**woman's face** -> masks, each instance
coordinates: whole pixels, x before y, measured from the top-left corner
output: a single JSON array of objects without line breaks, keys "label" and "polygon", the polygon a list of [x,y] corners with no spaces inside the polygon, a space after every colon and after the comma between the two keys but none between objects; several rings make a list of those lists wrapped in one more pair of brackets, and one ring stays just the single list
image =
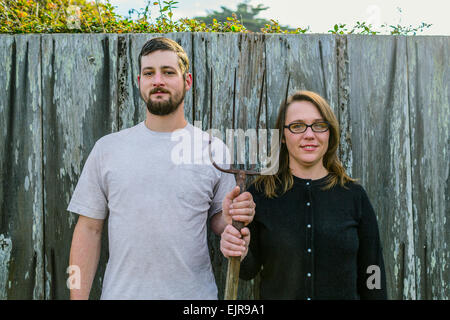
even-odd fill
[{"label": "woman's face", "polygon": [[[329,134],[329,130],[322,132],[316,132],[312,131],[312,128],[308,127],[305,132],[293,134],[288,128],[284,128],[285,141],[289,154],[290,165],[293,169],[293,165],[298,166],[300,169],[323,168],[323,158],[328,149]],[[312,103],[308,101],[293,101],[288,107],[286,113],[285,125],[288,125],[294,122],[301,122],[310,125],[316,122],[326,121],[324,120],[316,106]]]}]

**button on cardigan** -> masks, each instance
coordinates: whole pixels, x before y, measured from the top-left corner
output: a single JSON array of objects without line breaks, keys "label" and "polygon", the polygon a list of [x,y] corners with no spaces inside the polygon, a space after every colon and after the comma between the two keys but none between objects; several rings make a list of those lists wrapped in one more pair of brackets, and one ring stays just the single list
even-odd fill
[{"label": "button on cardigan", "polygon": [[261,270],[260,299],[387,299],[385,271],[376,216],[366,193],[362,186],[355,183],[347,183],[346,187],[336,186],[328,190],[323,190],[328,176],[317,180],[300,179],[294,176],[294,186],[283,195],[272,199],[267,198],[252,185],[249,190],[256,204],[256,213],[253,221],[249,226],[251,237],[248,255],[241,263],[240,278],[247,280],[254,278]]}]

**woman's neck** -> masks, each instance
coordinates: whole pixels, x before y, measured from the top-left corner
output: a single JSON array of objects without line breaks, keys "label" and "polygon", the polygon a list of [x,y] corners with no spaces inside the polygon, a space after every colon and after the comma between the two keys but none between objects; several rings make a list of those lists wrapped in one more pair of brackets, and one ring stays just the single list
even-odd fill
[{"label": "woman's neck", "polygon": [[304,179],[308,179],[315,180],[320,179],[324,177],[329,173],[327,169],[324,167],[322,163],[318,163],[315,165],[308,167],[290,163],[290,169],[292,174],[297,177]]}]

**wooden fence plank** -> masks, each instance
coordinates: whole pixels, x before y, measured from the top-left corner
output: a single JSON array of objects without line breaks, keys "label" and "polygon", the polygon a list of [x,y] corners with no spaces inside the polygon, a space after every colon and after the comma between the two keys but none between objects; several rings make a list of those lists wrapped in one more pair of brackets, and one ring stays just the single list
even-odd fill
[{"label": "wooden fence plank", "polygon": [[1,149],[0,158],[0,220],[0,300],[8,299],[8,287],[11,287],[9,279],[12,244],[11,235],[12,230],[9,222],[11,214],[8,214],[12,195],[9,191],[15,186],[12,180],[12,164],[15,163],[10,157],[13,140],[10,122],[14,122],[10,120],[12,116],[15,91],[16,73],[15,69],[16,47],[14,36],[3,36],[0,42],[0,56],[4,70],[0,79],[0,151]]},{"label": "wooden fence plank", "polygon": [[450,161],[449,148],[449,124],[450,114],[449,109],[450,94],[449,85],[450,81],[449,64],[449,37],[407,37],[408,75],[408,95],[410,108],[412,193],[414,220],[414,234],[415,244],[417,295],[417,299],[437,299],[448,300],[450,296],[450,237],[449,205],[450,201],[449,166]]},{"label": "wooden fence plank", "polygon": [[41,91],[41,83],[40,79],[41,69],[39,35],[19,35],[14,37],[10,36],[1,42],[2,61],[5,61],[6,72],[1,78],[0,83],[2,102],[0,121],[1,126],[0,141],[1,184],[0,239],[0,299],[40,299],[44,298],[43,275],[44,266],[43,259],[43,243],[42,154]]},{"label": "wooden fence plank", "polygon": [[349,105],[353,130],[352,135],[353,167],[353,176],[360,179],[360,183],[366,188],[377,215],[384,255],[387,277],[388,295],[390,299],[416,299],[413,226],[411,194],[411,171],[409,123],[409,116],[407,96],[406,44],[405,37],[364,37],[355,35],[348,37],[349,73],[350,80]]},{"label": "wooden fence plank", "polygon": [[[46,299],[68,299],[69,293],[66,283],[67,276],[66,271],[69,264],[69,256],[73,230],[79,215],[66,212],[66,210],[88,155],[97,140],[104,135],[117,130],[116,62],[117,58],[117,35],[86,34],[88,35],[44,35],[42,42],[43,65],[47,66],[43,70],[44,147],[45,159],[44,169],[45,185],[45,217]],[[107,256],[107,225],[105,223],[102,244],[102,253],[97,273],[91,292],[91,298],[99,298]]]},{"label": "wooden fence plank", "polygon": [[[242,34],[239,38],[239,55],[235,57],[238,61],[236,72],[235,106],[234,125],[235,128],[242,131],[235,131],[235,134],[243,134],[246,136],[245,141],[236,141],[236,148],[237,164],[244,168],[251,169],[251,165],[256,165],[255,170],[260,170],[260,166],[257,166],[259,160],[257,152],[267,154],[267,150],[270,146],[266,139],[267,149],[258,141],[259,135],[256,131],[258,113],[261,112],[259,123],[259,131],[267,129],[266,104],[265,61],[265,36],[261,34]],[[259,277],[249,281],[240,280],[238,290],[238,299],[251,299],[258,298],[259,294]],[[229,136],[227,136],[227,144],[230,146]],[[252,177],[248,177],[248,182],[252,181]],[[238,144],[244,142],[246,143],[241,146]],[[267,139],[271,136],[267,134]],[[259,145],[259,150],[255,147]]]},{"label": "wooden fence plank", "polygon": [[[97,139],[111,132],[130,127],[144,120],[146,108],[140,97],[137,81],[137,59],[144,41],[157,36],[168,36],[181,44],[190,57],[194,86],[186,95],[185,112],[189,121],[205,130],[209,128],[211,69],[213,73],[213,127],[221,132],[222,139],[227,142],[226,129],[232,128],[233,100],[236,107],[235,126],[242,129],[255,128],[264,71],[265,75],[260,128],[273,128],[279,106],[288,94],[300,89],[316,91],[327,99],[339,118],[342,132],[340,156],[349,173],[358,178],[367,191],[377,214],[386,265],[389,299],[449,299],[449,188],[449,49],[449,37],[422,37],[247,34],[194,33],[108,35],[104,34],[0,35],[0,58],[4,66],[0,73],[0,299],[67,299],[69,294],[66,284],[70,245],[77,216],[65,211],[87,157]],[[219,237],[208,232],[208,243],[221,299],[225,283],[226,261],[219,251]],[[98,299],[108,254],[106,224],[100,266],[94,281],[91,298]],[[238,297],[243,300],[258,297],[253,282],[242,281]]]},{"label": "wooden fence plank", "polygon": [[[193,37],[193,75],[194,79],[193,96],[194,113],[195,125],[199,127],[203,130],[214,129],[216,136],[222,139],[226,144],[226,134],[227,130],[232,128],[232,117],[233,100],[235,85],[235,76],[238,66],[239,52],[238,45],[240,36],[236,34],[232,35],[208,33],[196,33]],[[223,299],[225,285],[227,262],[220,251],[220,237],[216,236],[208,227],[208,242],[213,269],[218,289],[218,293],[219,299]],[[212,124],[211,128],[209,127],[210,103],[210,98],[212,88]],[[240,299],[243,293],[247,291],[245,286],[241,282],[241,287],[237,294]],[[212,72],[212,85],[211,82],[211,70]]]}]

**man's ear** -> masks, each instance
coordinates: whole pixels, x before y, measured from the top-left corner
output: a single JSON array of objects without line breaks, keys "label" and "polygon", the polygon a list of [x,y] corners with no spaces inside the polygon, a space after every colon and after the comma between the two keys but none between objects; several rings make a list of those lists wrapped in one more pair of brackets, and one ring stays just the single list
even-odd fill
[{"label": "man's ear", "polygon": [[140,83],[140,75],[137,76],[138,86]]},{"label": "man's ear", "polygon": [[185,90],[188,91],[192,86],[193,82],[192,75],[191,73],[187,73],[185,79]]}]

